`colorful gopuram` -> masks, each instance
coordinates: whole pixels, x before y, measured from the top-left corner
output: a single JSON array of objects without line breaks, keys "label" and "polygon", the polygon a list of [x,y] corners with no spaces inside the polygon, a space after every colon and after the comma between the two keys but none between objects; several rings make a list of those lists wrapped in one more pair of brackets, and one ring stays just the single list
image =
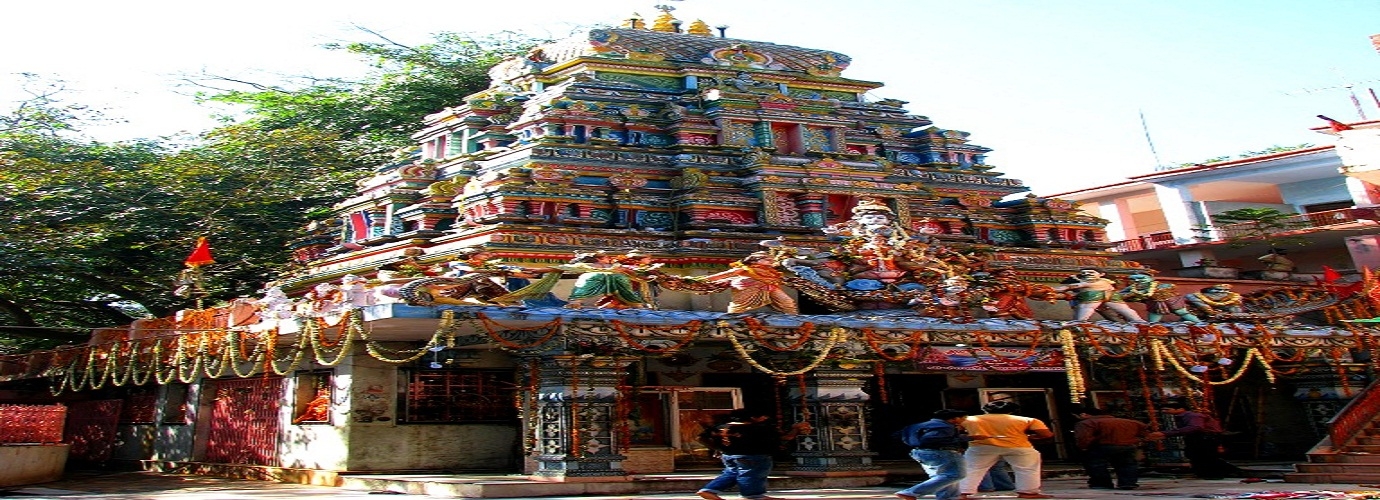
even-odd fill
[{"label": "colorful gopuram", "polygon": [[[811,430],[791,443],[788,473],[851,484],[879,484],[876,455],[904,458],[889,432],[943,407],[977,411],[983,401],[1014,398],[1063,437],[1072,428],[1071,405],[1089,403],[1157,422],[1156,405],[1173,396],[1209,408],[1224,384],[1249,385],[1255,407],[1295,408],[1284,391],[1274,392],[1277,371],[1322,394],[1307,411],[1324,420],[1360,390],[1378,345],[1369,330],[1302,327],[1270,312],[1284,306],[1341,317],[1366,317],[1372,283],[1349,299],[1322,289],[1244,296],[1227,288],[1206,289],[1186,305],[1211,323],[1102,321],[1095,315],[1133,273],[1142,303],[1166,300],[1153,273],[1106,251],[1103,223],[1063,200],[1037,197],[987,163],[988,149],[905,109],[903,100],[870,98],[883,84],[842,77],[851,58],[835,52],[726,37],[699,20],[684,24],[667,9],[649,23],[639,18],[533,49],[493,67],[490,87],[426,118],[418,146],[359,182],[359,194],[336,205],[338,219],[316,222],[292,248],[299,268],[270,283],[265,297],[106,330],[103,343],[0,364],[0,379],[51,377],[56,395],[153,381],[164,388],[139,396],[162,407],[130,432],[164,436],[131,458],[344,471],[492,469],[525,472],[544,481],[624,480],[630,475],[714,466],[698,432],[735,407],[772,408],[780,425],[807,421]],[[1265,439],[1303,451],[1317,438],[1297,431]],[[1078,454],[1063,438],[1039,445],[1047,461]],[[205,443],[208,435],[260,453],[248,459]],[[229,416],[259,413],[251,433]],[[1074,321],[1074,305],[1096,321]],[[170,424],[168,408],[185,410]]]}]

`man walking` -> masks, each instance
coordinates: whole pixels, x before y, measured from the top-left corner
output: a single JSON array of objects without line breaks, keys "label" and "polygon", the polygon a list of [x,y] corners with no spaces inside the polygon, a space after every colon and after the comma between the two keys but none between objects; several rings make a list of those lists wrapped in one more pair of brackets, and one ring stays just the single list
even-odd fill
[{"label": "man walking", "polygon": [[1161,405],[1163,411],[1173,416],[1177,428],[1168,430],[1150,433],[1147,439],[1158,440],[1169,437],[1180,436],[1184,438],[1184,453],[1190,464],[1190,468],[1194,475],[1200,479],[1221,479],[1239,474],[1238,468],[1222,459],[1220,453],[1222,426],[1216,418],[1201,412],[1191,411],[1186,403],[1179,401],[1171,401]]},{"label": "man walking", "polygon": [[960,425],[968,415],[966,411],[945,409],[934,413],[931,420],[910,425],[901,430],[903,442],[912,447],[911,457],[922,465],[929,478],[922,482],[895,494],[902,500],[914,500],[923,495],[934,494],[937,500],[954,500],[961,497],[956,483],[964,477],[964,469],[962,449],[969,441],[988,439],[986,435],[967,435]]},{"label": "man walking", "polygon": [[1041,482],[1041,455],[1031,444],[1030,439],[1046,439],[1054,436],[1047,426],[1038,419],[1012,415],[1020,409],[1019,403],[1009,400],[992,401],[983,406],[984,415],[970,416],[962,423],[969,434],[992,437],[980,443],[973,443],[964,454],[966,474],[960,484],[961,499],[971,498],[977,491],[979,484],[988,471],[998,460],[1005,459],[1011,466],[1015,475],[1017,497],[1030,499],[1053,498],[1040,492]]},{"label": "man walking", "polygon": [[767,478],[773,466],[772,455],[778,451],[784,441],[795,439],[799,434],[812,432],[808,422],[797,422],[786,435],[782,435],[770,422],[770,414],[760,410],[739,409],[730,413],[728,422],[709,430],[704,437],[719,454],[725,467],[722,473],[696,492],[699,497],[709,500],[722,500],[721,494],[736,485],[742,498],[753,500],[767,500]]},{"label": "man walking", "polygon": [[[1136,456],[1138,445],[1149,433],[1148,425],[1139,421],[1116,417],[1097,407],[1087,407],[1075,415],[1082,420],[1075,425],[1075,439],[1077,447],[1085,452],[1084,466],[1088,475],[1088,487],[1095,489],[1113,489],[1130,490],[1138,487],[1138,463]],[[1115,471],[1116,481],[1114,485],[1108,469],[1109,465]]]}]

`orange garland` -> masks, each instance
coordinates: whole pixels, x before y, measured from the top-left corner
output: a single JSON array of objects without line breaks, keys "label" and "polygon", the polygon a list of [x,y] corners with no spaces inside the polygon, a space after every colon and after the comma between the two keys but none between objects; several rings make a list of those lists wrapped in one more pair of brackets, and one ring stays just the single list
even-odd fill
[{"label": "orange garland", "polygon": [[683,325],[665,326],[634,325],[640,329],[673,330],[684,328],[688,331],[683,338],[678,340],[675,345],[663,348],[644,344],[634,339],[630,333],[625,330],[625,322],[617,320],[610,320],[610,323],[623,341],[629,346],[641,351],[658,354],[678,351],[696,338],[703,322],[699,320],[693,320]]},{"label": "orange garland", "polygon": [[[773,351],[780,352],[793,351],[798,349],[809,341],[814,331],[815,325],[810,322],[806,322],[795,328],[793,333],[801,338],[795,343],[785,347],[779,347],[772,345],[769,341],[764,339],[764,326],[762,322],[756,318],[750,317],[744,317],[743,320],[749,332],[759,345]],[[787,336],[781,336],[782,339]]]},{"label": "orange garland", "polygon": [[[476,313],[489,337],[505,348],[519,350],[528,349],[548,343],[558,333],[564,319],[559,317],[538,327],[522,328],[509,328],[496,322],[483,313],[483,312]],[[506,339],[499,335],[495,328],[496,327],[504,331],[535,331],[545,329],[549,330],[541,338],[531,344],[523,345]]]}]

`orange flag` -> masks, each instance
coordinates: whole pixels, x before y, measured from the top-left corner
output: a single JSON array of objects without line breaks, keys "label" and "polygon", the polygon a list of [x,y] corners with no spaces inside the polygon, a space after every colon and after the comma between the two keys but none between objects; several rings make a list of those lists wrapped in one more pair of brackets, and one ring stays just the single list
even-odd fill
[{"label": "orange flag", "polygon": [[216,263],[212,257],[208,241],[206,237],[200,237],[197,242],[195,247],[191,253],[184,262],[185,266],[192,267]]}]

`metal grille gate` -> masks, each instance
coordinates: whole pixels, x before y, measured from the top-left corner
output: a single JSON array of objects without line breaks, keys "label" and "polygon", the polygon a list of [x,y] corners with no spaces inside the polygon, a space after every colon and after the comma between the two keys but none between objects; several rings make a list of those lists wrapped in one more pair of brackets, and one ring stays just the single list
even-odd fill
[{"label": "metal grille gate", "polygon": [[283,382],[283,378],[255,378],[247,379],[208,381],[214,397],[207,441],[205,461],[215,463],[277,466],[277,447]]},{"label": "metal grille gate", "polygon": [[117,427],[123,400],[92,400],[90,401],[76,401],[69,404],[65,434],[71,445],[69,449],[69,460],[102,463],[111,457],[117,435]]}]

